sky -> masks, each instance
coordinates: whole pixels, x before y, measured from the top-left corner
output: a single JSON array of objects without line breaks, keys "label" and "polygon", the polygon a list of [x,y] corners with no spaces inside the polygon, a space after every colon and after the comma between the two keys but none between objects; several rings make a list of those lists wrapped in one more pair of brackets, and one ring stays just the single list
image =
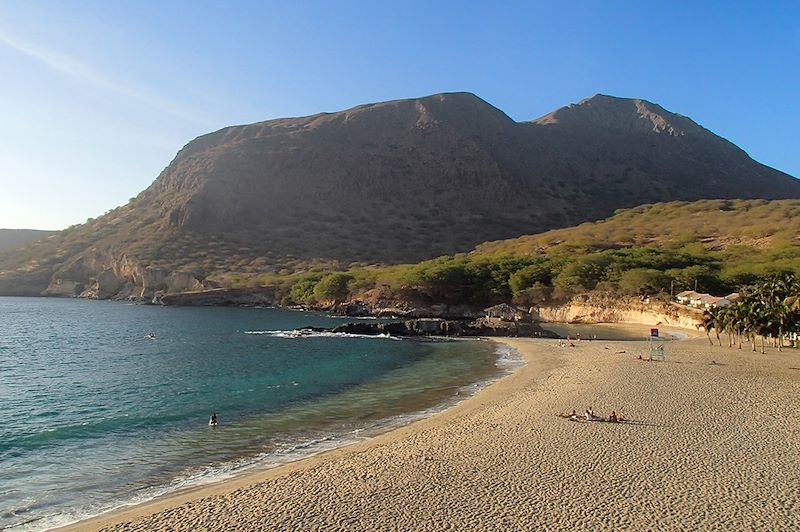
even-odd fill
[{"label": "sky", "polygon": [[230,125],[344,109],[363,103],[457,91],[471,91],[521,122],[598,93],[647,99],[692,119],[743,148],[755,160],[800,177],[800,100],[800,2],[606,1],[537,2],[403,1],[143,1],[136,2],[0,0],[0,228],[62,229],[120,206],[152,183],[181,147],[197,136]]}]

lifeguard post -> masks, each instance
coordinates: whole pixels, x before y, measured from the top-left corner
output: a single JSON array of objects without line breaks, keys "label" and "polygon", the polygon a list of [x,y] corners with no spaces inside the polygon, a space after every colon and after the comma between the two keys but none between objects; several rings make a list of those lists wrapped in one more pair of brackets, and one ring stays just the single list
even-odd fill
[{"label": "lifeguard post", "polygon": [[648,360],[651,361],[656,360],[665,361],[666,357],[666,346],[667,344],[665,339],[659,336],[659,330],[656,328],[650,328],[650,335],[648,338]]}]

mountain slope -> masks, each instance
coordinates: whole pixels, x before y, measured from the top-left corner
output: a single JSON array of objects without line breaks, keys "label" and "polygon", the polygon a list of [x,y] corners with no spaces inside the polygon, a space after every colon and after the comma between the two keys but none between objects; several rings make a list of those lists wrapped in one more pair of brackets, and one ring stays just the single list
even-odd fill
[{"label": "mountain slope", "polygon": [[6,251],[21,247],[54,234],[55,231],[24,229],[0,229],[0,252]]},{"label": "mountain slope", "polygon": [[589,222],[573,227],[557,229],[534,235],[527,235],[516,238],[483,243],[473,250],[473,255],[516,256],[593,251],[638,246],[648,246],[663,249],[680,249],[688,246],[708,252],[733,252],[738,249],[754,253],[762,251],[800,250],[800,200],[701,200],[692,202],[674,202],[642,205],[634,208],[618,210],[613,216],[594,222]]},{"label": "mountain slope", "polygon": [[599,95],[558,110],[535,121],[518,123],[471,93],[454,93],[359,106],[347,111],[234,126],[198,138],[186,145],[150,187],[127,205],[16,254],[0,254],[0,293],[22,293],[83,294],[95,298],[212,286],[229,274],[292,272],[314,266],[342,267],[352,263],[389,263],[408,262],[469,249],[482,242],[528,234],[602,218],[617,209],[651,202],[708,198],[800,198],[800,181],[753,161],[740,149],[689,120],[648,102]]}]

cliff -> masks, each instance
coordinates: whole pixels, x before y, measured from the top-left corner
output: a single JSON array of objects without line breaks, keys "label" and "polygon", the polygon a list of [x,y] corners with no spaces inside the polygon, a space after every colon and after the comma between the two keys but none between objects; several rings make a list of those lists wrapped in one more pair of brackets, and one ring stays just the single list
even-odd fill
[{"label": "cliff", "polygon": [[702,321],[702,311],[684,306],[667,303],[657,300],[642,300],[634,298],[619,298],[595,294],[577,297],[565,303],[540,305],[532,308],[534,319],[544,322],[575,323],[621,323],[660,324],[697,330]]}]

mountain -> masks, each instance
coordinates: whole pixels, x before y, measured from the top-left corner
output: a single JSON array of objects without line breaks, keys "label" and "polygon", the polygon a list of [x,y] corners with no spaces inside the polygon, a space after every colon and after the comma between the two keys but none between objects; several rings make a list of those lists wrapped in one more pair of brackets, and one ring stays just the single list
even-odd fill
[{"label": "mountain", "polygon": [[11,250],[45,238],[56,233],[55,231],[24,229],[0,229],[0,252]]},{"label": "mountain", "polygon": [[364,105],[344,111],[230,127],[199,137],[185,146],[152,185],[127,204],[19,252],[0,254],[0,293],[42,293],[102,297],[153,294],[157,290],[178,291],[241,281],[240,277],[290,273],[315,267],[336,269],[354,263],[401,263],[467,250],[481,242],[529,234],[603,218],[620,208],[662,201],[714,198],[800,198],[800,180],[751,160],[745,152],[690,120],[646,101],[598,95],[531,121],[518,123],[471,93],[447,93],[420,98]]}]

